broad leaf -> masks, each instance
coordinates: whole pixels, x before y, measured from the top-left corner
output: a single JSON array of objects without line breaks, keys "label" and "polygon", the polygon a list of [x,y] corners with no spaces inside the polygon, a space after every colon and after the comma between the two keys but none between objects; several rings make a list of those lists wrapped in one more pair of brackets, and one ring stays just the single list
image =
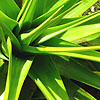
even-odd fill
[{"label": "broad leaf", "polygon": [[44,30],[44,32],[40,38],[39,42],[37,43],[39,44],[44,42],[60,34],[62,34],[62,35],[67,31],[72,28],[82,24],[83,23],[84,23],[100,15],[100,11],[99,11],[95,13],[81,18],[79,19],[77,19],[71,22],[61,25],[53,27],[48,28],[45,32]]},{"label": "broad leaf", "polygon": [[6,56],[8,56],[8,52],[6,40],[2,29],[0,26],[0,34],[1,32],[0,37],[2,41],[1,45],[2,49],[2,50]]},{"label": "broad leaf", "polygon": [[36,57],[31,69],[29,75],[35,82],[40,89],[44,95],[48,100],[69,100],[68,96],[65,89],[64,85],[60,77],[59,73],[55,67],[50,59],[50,57],[48,56],[38,56],[40,57]]},{"label": "broad leaf", "polygon": [[59,69],[60,73],[64,76],[68,78],[68,77],[75,80],[79,81],[86,84],[96,88],[99,89],[100,89],[100,85],[98,84],[100,81],[100,76],[97,75],[91,71],[86,68],[85,68],[79,64],[73,61],[74,60],[67,61],[63,59],[62,59],[59,57],[55,56],[55,58],[53,55],[52,59],[54,60],[52,60],[57,68]]},{"label": "broad leaf", "polygon": [[42,55],[41,54],[43,55],[44,53],[45,55],[49,54],[53,55],[66,56],[74,57],[79,58],[90,60],[100,62],[100,52],[94,51],[92,50],[100,50],[100,46],[88,47],[44,47],[46,46],[41,47],[37,47],[27,46],[23,46],[22,48],[24,52],[36,54]]},{"label": "broad leaf", "polygon": [[76,99],[81,100],[97,100],[95,98],[86,91],[78,86],[70,80],[65,78],[63,78],[64,83],[66,88],[68,91],[68,93],[70,100],[78,100]]},{"label": "broad leaf", "polygon": [[68,13],[65,17],[65,18],[72,17],[78,17],[82,14],[89,8],[99,0],[82,0],[81,4],[79,5]]},{"label": "broad leaf", "polygon": [[2,28],[3,32],[3,34],[10,37],[12,42],[15,46],[15,48],[21,49],[21,46],[18,39],[16,37],[12,32],[2,20],[0,18],[0,27]]},{"label": "broad leaf", "polygon": [[[0,10],[4,13],[11,18],[16,20],[18,14],[20,10],[18,6],[16,4],[14,0],[0,0]],[[5,7],[5,5],[6,5],[6,6]]]},{"label": "broad leaf", "polygon": [[[42,0],[42,2],[39,0],[37,0],[36,8],[34,18],[36,18],[47,12],[58,0]],[[49,4],[49,5],[48,6],[48,4]]]},{"label": "broad leaf", "polygon": [[41,35],[44,30],[49,27],[51,23],[49,23],[50,20],[55,17],[55,16],[63,7],[64,6],[61,7],[53,14],[41,24],[36,28],[30,32],[29,33],[25,33],[21,34],[21,39],[23,43],[24,44],[28,45],[32,42],[40,35]]},{"label": "broad leaf", "polygon": [[[24,26],[23,25],[24,29],[25,27],[28,28],[26,27],[30,28],[32,21],[35,10],[35,5],[36,7],[37,0],[26,0],[18,16],[17,21],[19,21],[19,28],[21,29],[23,24]],[[20,19],[21,20],[19,20],[19,19]]]},{"label": "broad leaf", "polygon": [[[98,33],[96,32],[100,32],[100,24],[93,24],[89,25],[85,25],[73,28],[69,29],[65,34],[61,36],[61,39],[69,41],[75,41],[81,39],[83,39],[83,41],[87,41],[91,39],[92,38],[88,39],[85,39],[85,37],[88,37],[92,35]],[[87,30],[87,31],[86,32],[86,30]]]},{"label": "broad leaf", "polygon": [[[56,1],[57,1],[55,4],[53,4],[53,6],[48,10],[50,11],[48,11],[42,15],[37,18],[33,20],[32,25],[32,27],[36,26],[35,27],[39,25],[52,15],[57,9],[63,5],[64,5],[64,7],[61,11],[61,12],[58,13],[60,14],[62,12],[67,10],[71,8],[69,7],[71,7],[79,0],[73,0],[75,1],[71,0],[58,0],[58,1],[57,0],[53,0],[52,4],[54,1]],[[51,2],[51,0],[49,1],[50,0],[46,0],[46,2]],[[50,7],[49,6],[50,6],[51,6],[50,3],[49,5],[45,5],[46,6]],[[44,7],[44,9],[45,9],[45,8]],[[40,12],[40,11],[39,10],[39,12]],[[36,13],[37,13],[37,12],[36,11]]]},{"label": "broad leaf", "polygon": [[8,43],[9,57],[9,61],[8,72],[6,86],[5,91],[4,100],[18,100],[19,95],[24,81],[27,75],[33,61],[33,60],[28,59],[30,60],[24,59],[23,59],[12,56],[12,47],[11,43],[10,38],[8,38],[8,42],[6,43]]},{"label": "broad leaf", "polygon": [[19,24],[14,20],[7,16],[1,11],[0,12],[0,18],[7,26],[11,31]]}]

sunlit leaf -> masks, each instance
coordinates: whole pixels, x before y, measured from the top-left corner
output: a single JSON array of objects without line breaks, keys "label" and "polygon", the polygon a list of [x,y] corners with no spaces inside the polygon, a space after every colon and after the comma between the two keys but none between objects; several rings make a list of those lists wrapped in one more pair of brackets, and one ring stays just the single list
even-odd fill
[{"label": "sunlit leaf", "polygon": [[83,13],[94,4],[99,0],[82,0],[81,4],[72,10],[67,14],[66,14],[65,18],[72,17],[78,17]]},{"label": "sunlit leaf", "polygon": [[[63,33],[70,29],[79,25],[92,19],[100,15],[100,12],[97,12],[95,13],[81,18],[68,23],[62,25],[49,28],[42,34],[41,38],[38,43],[39,44],[44,42],[60,34],[65,34]],[[63,39],[63,38],[62,37],[62,39]]]},{"label": "sunlit leaf", "polygon": [[66,99],[69,100],[68,96],[63,83],[60,77],[59,73],[55,67],[50,59],[50,57],[48,56],[38,56],[40,57],[36,57],[31,69],[29,75],[35,82],[40,89],[44,95],[48,100],[53,100],[57,99],[58,100],[62,100]]},{"label": "sunlit leaf", "polygon": [[23,43],[24,44],[28,45],[32,42],[40,35],[41,35],[42,32],[48,27],[50,26],[48,25],[52,24],[48,22],[63,8],[63,6],[61,7],[53,14],[41,24],[36,28],[29,33],[25,33],[21,34],[21,39]]},{"label": "sunlit leaf", "polygon": [[0,27],[2,28],[3,32],[3,34],[9,36],[10,37],[12,42],[15,46],[16,48],[21,49],[21,46],[18,39],[16,37],[12,32],[2,20],[0,18]]},{"label": "sunlit leaf", "polygon": [[65,78],[63,78],[63,80],[65,84],[65,86],[68,91],[68,93],[70,100],[78,100],[76,99],[81,100],[96,100],[96,98],[95,98],[90,94],[86,91],[78,86],[70,80]]},{"label": "sunlit leaf", "polygon": [[0,10],[6,14],[8,16],[14,19],[16,19],[18,14],[20,10],[18,6],[17,5],[14,0],[0,0]]},{"label": "sunlit leaf", "polygon": [[14,100],[18,100],[19,95],[24,81],[27,75],[33,61],[33,60],[28,59],[30,60],[24,59],[23,59],[12,56],[12,45],[9,37],[8,39],[8,43],[7,41],[9,53],[9,61],[8,72],[6,86],[5,91],[4,100],[9,100],[13,99]]},{"label": "sunlit leaf", "polygon": [[16,21],[7,16],[1,11],[0,12],[0,18],[7,26],[10,30],[13,30],[18,24]]},{"label": "sunlit leaf", "polygon": [[91,71],[85,68],[81,65],[77,63],[72,60],[68,61],[64,60],[59,57],[54,56],[56,57],[54,57],[53,55],[52,60],[57,68],[59,69],[60,73],[64,76],[68,78],[68,77],[75,80],[79,81],[91,86],[96,88],[99,89],[100,89],[100,85],[98,84],[100,80],[100,76],[99,76]]},{"label": "sunlit leaf", "polygon": [[35,10],[35,5],[36,7],[37,0],[26,0],[18,16],[17,21],[19,21],[19,27],[21,30],[22,26],[23,25],[25,25],[22,27],[25,27],[25,26],[28,27],[30,28],[34,14]]},{"label": "sunlit leaf", "polygon": [[[100,29],[100,24],[93,24],[89,25],[85,25],[73,28],[67,31],[61,38],[61,39],[69,41],[75,41],[83,38],[84,41],[85,39],[84,38],[97,33],[98,32],[100,32],[99,27]],[[87,31],[86,32],[86,30],[87,30]]]}]

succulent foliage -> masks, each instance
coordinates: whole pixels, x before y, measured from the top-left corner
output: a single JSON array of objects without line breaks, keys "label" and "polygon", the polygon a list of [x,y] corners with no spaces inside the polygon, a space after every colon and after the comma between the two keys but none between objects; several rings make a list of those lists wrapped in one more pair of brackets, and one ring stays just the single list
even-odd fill
[{"label": "succulent foliage", "polygon": [[[21,0],[0,0],[0,98],[3,98],[3,100],[40,100],[38,99],[44,100],[45,98],[48,100],[97,100],[93,96],[76,84],[71,80],[75,80],[97,89],[100,90],[100,66],[99,68],[100,60],[100,41],[100,12],[99,10],[95,12],[88,15],[83,16],[85,11],[99,0]],[[25,82],[26,77],[30,77],[32,80],[27,81],[23,86],[24,80]],[[25,87],[26,84],[32,88]],[[39,88],[41,91],[40,93]]]}]

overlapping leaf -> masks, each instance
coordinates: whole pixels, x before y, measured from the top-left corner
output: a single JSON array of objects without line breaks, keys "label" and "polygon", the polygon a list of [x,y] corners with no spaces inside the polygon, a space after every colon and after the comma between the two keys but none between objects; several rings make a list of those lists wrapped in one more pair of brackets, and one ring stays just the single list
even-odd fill
[{"label": "overlapping leaf", "polygon": [[[39,44],[44,42],[60,34],[65,34],[63,33],[70,29],[79,25],[92,19],[100,15],[100,11],[99,11],[95,13],[81,18],[79,19],[77,19],[71,22],[58,26],[52,27],[47,29],[41,37],[41,38],[38,43]],[[62,37],[62,39],[63,39],[63,38]]]},{"label": "overlapping leaf", "polygon": [[14,20],[7,16],[1,11],[0,12],[0,18],[7,26],[11,31],[19,24]]},{"label": "overlapping leaf", "polygon": [[95,3],[99,0],[94,0],[96,1],[92,0],[82,0],[81,4],[72,10],[67,14],[66,14],[65,18],[72,17],[78,17],[82,14]]},{"label": "overlapping leaf", "polygon": [[0,0],[0,10],[4,13],[11,18],[16,20],[18,14],[20,10],[18,6],[17,5],[14,0],[9,0],[11,1],[7,0]]},{"label": "overlapping leaf", "polygon": [[[37,18],[33,20],[32,24],[33,28],[34,26],[38,26],[39,25],[52,15],[57,9],[63,5],[64,5],[64,10],[63,8],[61,12],[58,13],[60,13],[68,9],[70,9],[70,7],[76,5],[75,3],[79,0],[73,0],[75,1],[71,0],[60,0],[58,1],[54,4],[53,5],[50,9],[50,10],[45,13]],[[50,2],[48,0],[45,1]],[[50,1],[51,3],[51,0]],[[55,1],[56,1],[57,0],[55,0]],[[46,5],[45,4],[45,6],[46,6]],[[48,6],[48,5],[47,4],[47,6]],[[46,9],[46,8],[45,7],[45,9]],[[36,13],[37,13],[37,12],[36,11]]]},{"label": "overlapping leaf", "polygon": [[[69,61],[69,62],[58,57],[52,57],[53,60],[52,60],[55,64],[55,66],[59,69],[60,73],[66,77],[68,77],[73,79],[84,83],[91,86],[96,88],[99,89],[100,89],[100,85],[98,84],[100,80],[100,76],[99,76],[91,71],[85,68],[79,64],[72,61]],[[59,63],[58,61],[59,59]]]},{"label": "overlapping leaf", "polygon": [[18,100],[19,95],[21,90],[21,88],[26,77],[31,66],[33,60],[22,59],[12,56],[12,47],[11,42],[9,37],[8,39],[8,43],[7,41],[8,45],[9,59],[9,61],[8,72],[6,85],[5,92],[4,100],[9,100],[13,99],[14,100]]},{"label": "overlapping leaf", "polygon": [[[100,30],[100,24],[92,24],[90,25],[86,25],[73,28],[69,30],[62,36],[61,35],[61,39],[69,41],[74,41],[83,39],[83,41],[89,41],[93,38],[87,39],[85,39],[85,37],[89,37],[89,36],[97,33],[100,32],[99,28]],[[86,30],[87,30],[87,31],[86,32]],[[99,37],[99,34],[98,35]],[[95,36],[94,37],[95,39]]]},{"label": "overlapping leaf", "polygon": [[[98,20],[100,16],[100,11],[97,12],[84,17],[80,15],[84,12],[96,2],[99,0],[96,0],[58,0],[22,0],[23,4],[21,11],[16,4],[14,0],[1,0],[0,3],[0,40],[1,38],[0,45],[0,61],[1,67],[6,59],[9,62],[8,67],[8,73],[5,92],[4,100],[18,100],[22,85],[28,73],[30,68],[29,76],[33,79],[44,95],[48,100],[70,100],[68,99],[76,100],[80,99],[81,100],[95,100],[95,98],[85,92],[70,81],[67,80],[66,86],[67,85],[66,89],[61,79],[60,74],[66,77],[66,78],[70,78],[79,81],[95,88],[100,89],[100,85],[97,83],[100,83],[100,77],[92,71],[87,67],[88,64],[84,64],[80,62],[76,59],[70,57],[80,58],[93,61],[100,62],[100,52],[95,50],[100,50],[100,46],[90,46],[84,47],[73,43],[80,43],[85,40],[88,41],[95,39],[99,36],[100,28],[99,30],[100,25]],[[33,56],[36,56],[34,62],[33,61]],[[77,96],[73,94],[77,92]],[[14,56],[18,54],[18,57]],[[28,55],[30,59],[26,57]],[[13,48],[11,47],[13,43]],[[31,64],[32,68],[30,70]],[[66,90],[68,90],[68,95]],[[14,51],[16,48],[16,52]]]},{"label": "overlapping leaf", "polygon": [[32,42],[40,35],[41,35],[41,34],[45,29],[49,27],[51,23],[49,21],[53,18],[54,18],[57,13],[61,10],[63,6],[61,7],[53,14],[41,24],[36,28],[30,32],[29,33],[25,33],[21,34],[21,39],[24,44],[28,45]]},{"label": "overlapping leaf", "polygon": [[63,78],[64,84],[65,82],[65,87],[67,88],[68,92],[68,93],[70,100],[78,100],[76,99],[81,100],[97,100],[95,98],[86,91],[78,86],[70,80],[65,78]]},{"label": "overlapping leaf", "polygon": [[51,61],[49,56],[38,56],[40,57],[36,57],[31,69],[29,75],[35,82],[40,89],[44,95],[48,100],[62,100],[66,99],[69,100],[69,98],[66,91],[63,83],[60,77],[59,73]]},{"label": "overlapping leaf", "polygon": [[21,29],[23,25],[30,28],[34,14],[35,10],[35,5],[36,7],[37,0],[26,0],[17,18],[17,21],[19,21],[19,28]]},{"label": "overlapping leaf", "polygon": [[17,48],[20,50],[21,48],[21,46],[18,39],[16,37],[12,32],[2,20],[0,18],[0,26],[2,29],[4,36],[6,35],[10,37],[12,42],[15,46]]}]

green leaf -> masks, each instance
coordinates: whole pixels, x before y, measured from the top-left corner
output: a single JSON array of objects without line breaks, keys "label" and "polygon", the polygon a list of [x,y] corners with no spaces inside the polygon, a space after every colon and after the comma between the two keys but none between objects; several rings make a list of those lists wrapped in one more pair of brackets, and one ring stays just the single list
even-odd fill
[{"label": "green leaf", "polygon": [[54,55],[67,56],[79,58],[90,60],[100,62],[100,52],[94,51],[93,52],[93,48],[94,50],[98,49],[97,50],[99,49],[100,51],[100,47],[99,46],[87,47],[44,47],[46,46],[42,47],[44,46],[40,47],[35,47],[22,45],[24,46],[22,48],[24,52],[26,52],[36,54],[41,54],[39,55],[43,54],[41,55],[45,54],[45,55],[49,54]]},{"label": "green leaf", "polygon": [[[86,59],[94,61],[100,62],[100,58],[99,54],[100,56],[99,52],[95,51],[81,51],[73,52],[75,51],[71,52],[67,52],[59,53],[58,55],[62,56],[60,55],[66,56],[79,58]],[[80,45],[76,44],[66,41],[60,39],[56,37],[57,38],[53,38],[45,42],[43,45],[46,46],[61,47],[80,47]],[[26,52],[28,49],[27,48],[29,47],[26,47]],[[32,54],[32,52],[31,50],[33,49],[29,50]],[[40,54],[42,54],[41,52]],[[49,53],[50,55],[50,52]]]},{"label": "green leaf", "polygon": [[21,8],[22,6],[22,0],[14,0],[19,7]]},{"label": "green leaf", "polygon": [[12,56],[12,47],[11,42],[9,37],[7,43],[8,43],[9,57],[9,61],[8,72],[6,86],[5,91],[4,100],[13,100],[11,99],[15,100],[18,100],[19,95],[24,81],[27,75],[33,61],[34,60],[27,59],[23,59]]},{"label": "green leaf", "polygon": [[23,24],[24,26],[22,27],[27,27],[25,28],[29,27],[30,28],[33,18],[33,17],[35,13],[35,8],[37,1],[38,0],[26,0],[18,16],[17,21],[19,21],[19,28],[21,29]]},{"label": "green leaf", "polygon": [[[100,36],[100,33],[98,32],[96,33],[83,38],[73,41],[72,42],[77,44],[84,43],[82,44],[87,43],[87,45],[93,45],[92,42],[93,41],[97,40]],[[95,44],[95,46],[97,45],[99,44]]]},{"label": "green leaf", "polygon": [[[41,23],[44,22],[47,18],[49,18],[59,7],[61,7],[62,5],[64,5],[64,8],[63,9],[61,9],[61,11],[59,12],[59,14],[69,9],[69,8],[71,8],[72,6],[74,6],[75,3],[76,3],[78,0],[75,0],[73,1],[73,0],[59,0],[49,9],[49,11],[47,11],[47,12],[37,18],[33,20],[33,22],[32,22],[32,27],[35,27],[41,24]],[[51,0],[50,1],[49,0],[46,0],[47,2],[51,2]],[[50,5],[51,3],[49,5]],[[53,2],[52,3],[53,3]],[[48,6],[48,5],[47,5]],[[39,7],[40,7],[40,6]],[[40,11],[39,11],[40,12]],[[37,13],[37,12],[36,13]]]},{"label": "green leaf", "polygon": [[[16,20],[18,14],[20,10],[18,6],[16,4],[14,0],[0,0],[0,10],[4,13],[11,18]],[[6,6],[5,7],[5,5],[6,5]]]},{"label": "green leaf", "polygon": [[0,52],[0,58],[8,61],[8,57],[7,59],[1,52],[1,49]]},{"label": "green leaf", "polygon": [[5,63],[0,69],[0,100],[3,100],[5,88],[6,83],[6,79],[7,69],[7,65]]},{"label": "green leaf", "polygon": [[[84,25],[76,27],[70,29],[65,33],[63,33],[65,34],[61,36],[61,39],[68,41],[72,41],[70,42],[75,41],[83,38],[84,42],[85,41],[85,37],[87,37],[97,33],[98,32],[100,32],[100,24],[92,24],[90,25]],[[86,30],[87,30],[87,31],[86,32]]]},{"label": "green leaf", "polygon": [[21,47],[21,46],[18,39],[16,37],[12,32],[2,20],[0,18],[0,27],[2,28],[3,32],[3,34],[10,37],[12,42],[15,46],[15,48],[19,49],[20,51]]},{"label": "green leaf", "polygon": [[24,0],[24,2],[25,2],[20,11],[17,17],[17,21],[19,21],[24,13],[26,9],[29,2],[29,0]]},{"label": "green leaf", "polygon": [[49,47],[47,46],[56,47],[77,47],[75,46],[80,47],[80,45],[70,42],[63,40],[57,37],[55,37],[43,43],[43,45]]},{"label": "green leaf", "polygon": [[11,31],[19,24],[14,20],[7,16],[1,11],[0,12],[0,18],[7,26]]},{"label": "green leaf", "polygon": [[69,99],[64,86],[59,74],[59,73],[55,67],[50,59],[50,57],[48,56],[38,56],[40,57],[36,57],[32,67],[29,73],[29,76],[33,79],[44,95],[47,99],[48,100],[69,100]]},{"label": "green leaf", "polygon": [[1,32],[0,37],[2,41],[1,45],[2,49],[2,50],[7,57],[8,57],[8,51],[6,41],[2,28],[0,26],[0,34]]},{"label": "green leaf", "polygon": [[94,51],[81,51],[83,52],[79,51],[77,52],[67,52],[55,53],[57,55],[64,56],[68,56],[78,58],[90,60],[100,62],[100,55],[99,57],[100,53],[100,52]]},{"label": "green leaf", "polygon": [[70,80],[65,78],[63,78],[63,81],[67,90],[68,90],[68,93],[70,100],[78,100],[76,99],[81,100],[97,100],[95,98],[86,91],[78,86]]},{"label": "green leaf", "polygon": [[[79,25],[85,25],[96,24],[100,23],[99,19],[100,15],[96,16],[96,17],[85,22]],[[64,24],[74,21],[83,17],[86,17],[84,16],[79,16],[81,17],[69,18],[64,18],[57,24],[60,25]],[[94,13],[95,13],[95,12],[94,11]]]},{"label": "green leaf", "polygon": [[60,58],[61,57],[53,56],[52,59],[53,62],[60,72],[61,74],[67,78],[69,78],[79,81],[88,85],[94,87],[98,89],[100,89],[100,84],[98,84],[100,81],[100,76],[97,75],[91,71],[86,68],[85,68],[81,65],[77,63],[72,60],[68,61],[65,60]]},{"label": "green leaf", "polygon": [[58,25],[62,25],[76,20],[81,18],[85,16],[79,16],[81,17],[69,18],[62,18],[60,22],[59,21]]},{"label": "green leaf", "polygon": [[51,23],[49,23],[50,20],[55,17],[55,16],[63,7],[64,6],[61,7],[53,14],[41,24],[36,28],[30,32],[29,33],[25,33],[21,34],[21,37],[22,43],[28,45],[35,40],[38,36],[42,34],[42,33],[46,28],[50,26]]},{"label": "green leaf", "polygon": [[24,82],[23,87],[22,87],[20,95],[18,100],[29,100],[33,99],[33,96],[36,91],[37,88],[35,82],[34,84],[33,79],[32,81],[30,77],[27,77]]},{"label": "green leaf", "polygon": [[93,40],[89,41],[89,44],[92,45],[96,45],[96,46],[100,45],[100,36],[99,36],[98,35],[100,34],[98,32],[97,36],[99,37],[96,38]]},{"label": "green leaf", "polygon": [[66,14],[65,18],[66,18],[70,17],[68,18],[72,17],[70,18],[75,17],[79,17],[81,15],[94,4],[99,0],[82,0],[81,4],[80,4],[72,10],[67,14]]},{"label": "green leaf", "polygon": [[2,59],[1,58],[0,61],[0,68],[4,63]]},{"label": "green leaf", "polygon": [[100,76],[100,71],[94,71],[94,73]]},{"label": "green leaf", "polygon": [[[36,18],[47,12],[58,0],[42,0],[42,2],[39,0],[37,2],[35,13],[34,18]],[[49,5],[48,6],[48,4],[49,4]]]},{"label": "green leaf", "polygon": [[[34,54],[36,50],[37,54],[39,52],[43,53],[41,52],[45,53],[54,52],[59,52],[57,53],[61,52],[74,51],[85,51],[96,50],[100,50],[100,46],[95,46],[81,47],[48,47],[43,46],[39,47],[32,47],[33,49],[34,51],[33,50]],[[31,48],[31,46],[29,46],[30,48]]]},{"label": "green leaf", "polygon": [[74,20],[74,21],[61,25],[49,28],[45,31],[44,32],[40,38],[41,38],[38,43],[39,44],[40,44],[56,36],[60,34],[65,34],[63,33],[70,29],[77,26],[90,20],[100,15],[100,11],[98,12],[97,12],[93,14],[83,17],[79,19]]},{"label": "green leaf", "polygon": [[53,6],[53,7],[50,8],[50,10],[56,9],[57,8],[67,3],[68,3],[69,0],[60,0],[56,2]]}]

